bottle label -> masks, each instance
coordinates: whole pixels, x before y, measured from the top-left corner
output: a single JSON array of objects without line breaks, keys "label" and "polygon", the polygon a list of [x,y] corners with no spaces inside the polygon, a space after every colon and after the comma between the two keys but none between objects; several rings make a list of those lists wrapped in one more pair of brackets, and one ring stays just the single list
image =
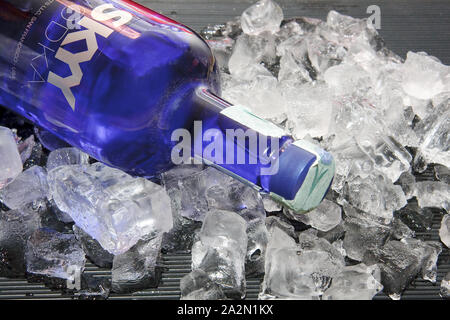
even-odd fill
[{"label": "bottle label", "polygon": [[[6,11],[0,15],[0,39],[2,43],[0,53],[0,61],[6,61],[6,65],[0,64],[0,78],[7,80],[0,84],[0,88],[10,94],[16,96],[20,95],[20,100],[40,109],[50,111],[61,123],[67,115],[62,116],[62,112],[79,111],[78,107],[88,105],[82,100],[81,93],[85,93],[95,84],[95,77],[102,69],[101,65],[120,57],[113,56],[116,52],[108,54],[108,50],[133,46],[134,40],[138,40],[146,31],[187,33],[192,34],[190,30],[179,24],[148,9],[142,10],[135,4],[125,1],[99,0],[48,0],[44,1],[32,0],[18,0],[5,3]],[[60,109],[56,112],[47,108],[50,104]]]},{"label": "bottle label", "polygon": [[[128,12],[116,9],[112,4],[104,4],[94,8],[90,13],[91,18],[85,16],[78,21],[78,25],[85,28],[66,34],[55,54],[55,58],[66,64],[70,69],[71,75],[63,77],[51,71],[49,72],[47,82],[59,88],[73,111],[75,111],[75,98],[72,91],[72,87],[77,87],[81,83],[83,76],[83,72],[80,66],[81,63],[90,61],[97,52],[98,48],[97,35],[107,39],[114,31],[112,28],[98,22],[104,22],[109,20],[113,20],[112,25],[114,28],[118,28],[128,23],[132,20],[132,15]],[[81,52],[73,53],[63,47],[78,41],[85,41],[87,49]],[[42,76],[38,76],[42,79]]]},{"label": "bottle label", "polygon": [[[18,76],[18,70],[23,69],[22,62],[29,64],[27,84],[31,86],[47,83],[52,85],[59,89],[65,100],[72,110],[75,110],[76,99],[73,92],[73,88],[77,87],[82,83],[84,74],[80,64],[90,62],[99,51],[98,36],[107,40],[115,30],[135,37],[139,34],[124,26],[134,18],[129,12],[116,8],[110,3],[103,3],[91,9],[71,1],[61,0],[48,0],[38,9],[34,12],[19,40],[14,54],[13,65],[11,71],[11,79],[15,80]],[[59,64],[58,70],[54,70],[55,64]],[[37,34],[40,30],[43,34]],[[58,61],[51,63],[53,59]]]},{"label": "bottle label", "polygon": [[222,110],[221,114],[265,136],[270,136],[276,138],[280,138],[287,135],[286,134],[283,129],[280,128],[274,124],[253,114],[250,110],[244,107],[237,105],[233,105]]}]

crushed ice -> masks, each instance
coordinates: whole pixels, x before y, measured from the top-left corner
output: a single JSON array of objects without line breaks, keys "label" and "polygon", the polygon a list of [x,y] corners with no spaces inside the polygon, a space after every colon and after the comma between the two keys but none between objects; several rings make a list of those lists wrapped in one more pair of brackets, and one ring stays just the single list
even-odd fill
[{"label": "crushed ice", "polygon": [[[128,292],[157,286],[161,275],[161,250],[168,252],[192,251],[192,271],[181,280],[181,298],[186,299],[220,299],[245,297],[247,276],[263,276],[260,299],[371,299],[382,290],[393,299],[399,299],[407,286],[417,277],[436,283],[438,256],[450,246],[449,191],[450,67],[423,52],[409,52],[405,60],[389,50],[370,23],[331,11],[325,21],[303,17],[284,20],[281,7],[271,0],[261,0],[246,10],[240,18],[222,25],[206,28],[203,33],[217,57],[223,80],[223,97],[233,103],[246,105],[259,115],[275,122],[296,137],[310,140],[331,151],[336,159],[337,170],[332,189],[320,206],[301,217],[214,169],[201,166],[181,166],[161,176],[161,185],[93,162],[79,150],[61,145],[49,154],[43,147],[54,146],[49,135],[40,129],[22,140],[15,130],[0,126],[0,199],[3,205],[0,212],[0,276],[55,279],[73,282],[77,272],[82,274],[79,298],[106,298],[110,291]],[[112,282],[106,284],[83,273],[86,258],[100,267],[112,269]],[[442,218],[439,234],[441,242],[420,240],[415,233],[430,230],[433,217],[438,211]],[[449,274],[441,282],[441,296],[449,297]]]}]

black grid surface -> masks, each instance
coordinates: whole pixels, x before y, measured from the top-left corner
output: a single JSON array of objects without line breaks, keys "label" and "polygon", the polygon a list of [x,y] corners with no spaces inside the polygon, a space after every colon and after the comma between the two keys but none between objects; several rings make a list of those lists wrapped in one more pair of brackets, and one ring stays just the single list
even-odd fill
[{"label": "black grid surface", "polygon": [[[181,278],[190,272],[191,258],[189,254],[169,254],[163,256],[163,262],[164,270],[159,287],[136,292],[131,294],[118,294],[112,293],[109,298],[111,300],[124,300],[132,299],[136,300],[151,299],[179,299],[180,295],[179,283]],[[65,295],[61,292],[47,288],[44,284],[34,283],[30,283],[25,279],[14,279],[0,278],[0,299],[58,299],[69,300],[75,298],[69,295]],[[416,279],[405,291],[401,298],[407,300],[416,299],[441,299],[439,295],[440,283],[445,274],[450,271],[450,255],[449,251],[446,247],[443,252],[439,257],[437,282],[433,285],[431,282],[420,279]],[[437,210],[434,213],[432,230],[425,233],[417,233],[417,238],[424,240],[435,241],[439,241],[438,232],[443,213]],[[254,278],[247,278],[247,294],[246,299],[257,299],[262,279]],[[111,271],[107,269],[102,269],[91,263],[86,264],[85,272],[96,277],[111,278]],[[381,300],[389,299],[384,293],[380,293],[374,299]]]}]

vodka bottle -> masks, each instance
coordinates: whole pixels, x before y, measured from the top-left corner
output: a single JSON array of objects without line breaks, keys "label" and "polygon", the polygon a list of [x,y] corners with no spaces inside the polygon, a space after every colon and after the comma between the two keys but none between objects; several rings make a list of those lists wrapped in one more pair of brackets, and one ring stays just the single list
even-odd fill
[{"label": "vodka bottle", "polygon": [[206,42],[189,28],[138,4],[128,0],[0,0],[0,104],[16,112],[68,143],[82,150],[103,163],[123,170],[133,175],[152,177],[190,158],[211,165],[265,193],[297,212],[305,212],[318,205],[330,187],[334,174],[334,160],[329,153],[306,141],[295,140],[277,126],[254,115],[244,107],[233,105],[220,98],[220,79],[214,56]]}]

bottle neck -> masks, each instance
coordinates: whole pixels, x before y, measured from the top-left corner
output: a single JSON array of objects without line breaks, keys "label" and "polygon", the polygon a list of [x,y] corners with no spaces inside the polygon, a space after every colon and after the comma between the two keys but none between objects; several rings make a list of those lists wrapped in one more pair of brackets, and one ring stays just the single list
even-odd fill
[{"label": "bottle neck", "polygon": [[279,156],[293,141],[292,137],[286,134],[283,130],[272,123],[258,117],[244,107],[233,105],[203,88],[199,88],[195,94],[195,103],[202,112],[200,119],[194,122],[191,132],[193,137],[192,154],[194,161],[209,164],[263,192],[270,193],[271,189],[270,183],[272,178],[279,170]]},{"label": "bottle neck", "polygon": [[191,148],[191,155],[196,163],[205,163],[213,166],[227,174],[251,186],[257,190],[268,194],[297,212],[305,212],[317,206],[323,198],[330,187],[334,174],[334,161],[331,155],[312,143],[302,140],[296,141],[282,129],[274,124],[259,117],[250,112],[247,108],[231,104],[203,88],[199,88],[195,93],[194,104],[199,111],[190,132],[193,138]]}]

